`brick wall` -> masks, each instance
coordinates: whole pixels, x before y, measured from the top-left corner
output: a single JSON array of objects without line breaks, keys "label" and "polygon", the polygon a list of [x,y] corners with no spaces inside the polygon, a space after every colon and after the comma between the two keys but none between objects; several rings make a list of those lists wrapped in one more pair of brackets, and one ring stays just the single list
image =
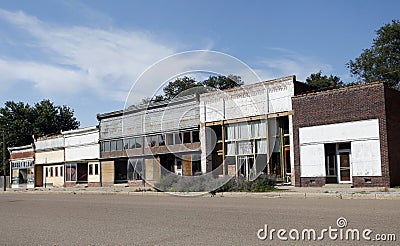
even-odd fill
[{"label": "brick wall", "polygon": [[[300,179],[300,157],[299,134],[299,128],[306,127],[363,120],[374,119],[379,119],[379,131],[381,150],[382,178],[372,180],[374,186],[390,186],[388,146],[387,137],[387,121],[385,111],[385,85],[378,83],[371,84],[344,88],[312,93],[295,97],[292,99],[294,114],[293,120],[294,140],[294,165],[296,177],[296,186],[307,186],[309,183],[307,178]],[[359,179],[355,179],[354,185],[362,185]],[[325,183],[321,180],[315,183],[320,186]],[[400,126],[393,124],[393,127],[400,127]]]},{"label": "brick wall", "polygon": [[400,91],[385,87],[386,110],[387,122],[388,140],[388,144],[389,160],[390,164],[389,168],[390,174],[390,182],[391,186],[400,185]]}]

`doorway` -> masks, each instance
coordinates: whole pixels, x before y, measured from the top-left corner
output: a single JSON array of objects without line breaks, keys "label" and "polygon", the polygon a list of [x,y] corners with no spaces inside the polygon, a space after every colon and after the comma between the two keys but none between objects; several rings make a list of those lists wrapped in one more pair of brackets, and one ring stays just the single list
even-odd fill
[{"label": "doorway", "polygon": [[237,161],[237,165],[236,170],[238,170],[238,176],[241,176],[248,180],[252,180],[257,177],[256,176],[257,173],[255,169],[254,160],[254,156],[239,156]]},{"label": "doorway", "polygon": [[352,182],[351,175],[350,156],[350,150],[339,150],[338,153],[338,159],[339,177],[339,183],[350,183]]},{"label": "doorway", "polygon": [[77,183],[87,183],[88,179],[88,163],[78,163],[77,166]]},{"label": "doorway", "polygon": [[35,178],[35,187],[42,187],[43,185],[43,166],[35,165],[34,168],[35,168],[34,172]]},{"label": "doorway", "polygon": [[127,178],[128,170],[128,160],[124,159],[119,159],[121,160],[115,160],[114,163],[114,182],[115,184],[124,183],[128,183],[128,176]]},{"label": "doorway", "polygon": [[284,163],[285,177],[284,182],[288,184],[291,183],[291,167],[290,152],[290,148],[291,147],[287,146],[283,148],[284,156]]}]

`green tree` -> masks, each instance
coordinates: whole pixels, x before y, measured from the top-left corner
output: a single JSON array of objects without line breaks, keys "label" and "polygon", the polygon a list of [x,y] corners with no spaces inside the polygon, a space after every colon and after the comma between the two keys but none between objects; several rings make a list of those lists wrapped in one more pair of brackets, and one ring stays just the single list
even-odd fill
[{"label": "green tree", "polygon": [[243,85],[244,83],[241,78],[242,77],[234,75],[230,75],[228,76],[211,76],[207,79],[201,82],[202,85],[210,87],[221,90],[227,89]]},{"label": "green tree", "polygon": [[[69,130],[78,128],[80,123],[74,116],[74,111],[67,106],[56,106],[49,100],[44,100],[35,104],[34,108],[31,105],[20,102],[6,101],[4,107],[0,107],[0,131],[4,130],[5,136],[6,147],[10,147],[26,145],[33,142],[33,135],[42,135],[58,133],[62,130]],[[2,155],[2,148],[0,148],[0,158]],[[9,155],[8,151],[6,151],[7,159]]]},{"label": "green tree", "polygon": [[[211,76],[207,79],[203,81],[198,82],[193,78],[185,76],[181,78],[178,78],[173,81],[169,82],[169,84],[163,89],[164,95],[159,95],[152,99],[152,101],[156,101],[169,100],[179,95],[186,95],[196,93],[204,93],[210,90],[205,87],[209,87],[222,90],[231,88],[245,84],[244,83],[240,76],[234,75],[227,76]],[[144,102],[148,102],[148,99],[144,99]]]},{"label": "green tree", "polygon": [[185,76],[184,77],[175,79],[174,81],[169,82],[169,84],[163,89],[164,93],[164,97],[167,101],[168,100],[172,99],[181,93],[185,92],[186,91],[191,88],[197,87],[198,85],[195,79]]},{"label": "green tree", "polygon": [[400,80],[400,24],[399,20],[392,20],[392,24],[387,24],[383,26],[376,31],[377,36],[373,41],[372,47],[368,49],[364,49],[360,56],[354,60],[350,60],[347,66],[350,70],[351,74],[356,77],[359,82],[366,82],[381,81],[393,87],[399,86]]},{"label": "green tree", "polygon": [[308,78],[307,76],[306,82],[310,85],[312,85],[320,89],[330,89],[342,87],[345,84],[341,81],[340,77],[331,75],[329,77],[326,75],[322,75],[322,72],[320,71],[317,73],[311,74]]},{"label": "green tree", "polygon": [[61,106],[56,106],[49,100],[44,100],[39,103],[36,103],[33,109],[35,119],[33,122],[33,133],[36,135],[43,135],[55,133],[66,130],[75,129],[79,127],[79,123],[74,116],[73,111],[69,107],[65,105]]}]

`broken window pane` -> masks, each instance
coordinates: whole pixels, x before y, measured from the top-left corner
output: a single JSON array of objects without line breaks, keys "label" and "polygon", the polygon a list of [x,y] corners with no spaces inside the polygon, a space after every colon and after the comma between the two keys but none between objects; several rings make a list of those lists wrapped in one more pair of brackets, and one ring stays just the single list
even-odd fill
[{"label": "broken window pane", "polygon": [[191,141],[190,132],[184,132],[183,135],[183,143],[191,143]]},{"label": "broken window pane", "polygon": [[174,137],[172,133],[168,133],[167,135],[166,133],[166,137],[167,145],[173,145],[174,143],[173,139]]}]

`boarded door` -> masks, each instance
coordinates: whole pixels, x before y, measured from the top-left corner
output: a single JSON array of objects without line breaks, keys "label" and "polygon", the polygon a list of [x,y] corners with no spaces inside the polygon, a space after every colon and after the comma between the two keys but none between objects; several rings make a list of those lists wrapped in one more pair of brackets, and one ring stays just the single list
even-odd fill
[{"label": "boarded door", "polygon": [[192,168],[191,155],[184,155],[182,156],[183,162],[183,176],[192,176]]},{"label": "boarded door", "polygon": [[114,183],[114,161],[102,161],[101,164],[101,173],[102,181],[103,185],[109,185]]},{"label": "boarded door", "polygon": [[42,187],[43,185],[43,166],[39,166],[35,165],[35,169],[34,173],[35,177],[35,187]]}]

